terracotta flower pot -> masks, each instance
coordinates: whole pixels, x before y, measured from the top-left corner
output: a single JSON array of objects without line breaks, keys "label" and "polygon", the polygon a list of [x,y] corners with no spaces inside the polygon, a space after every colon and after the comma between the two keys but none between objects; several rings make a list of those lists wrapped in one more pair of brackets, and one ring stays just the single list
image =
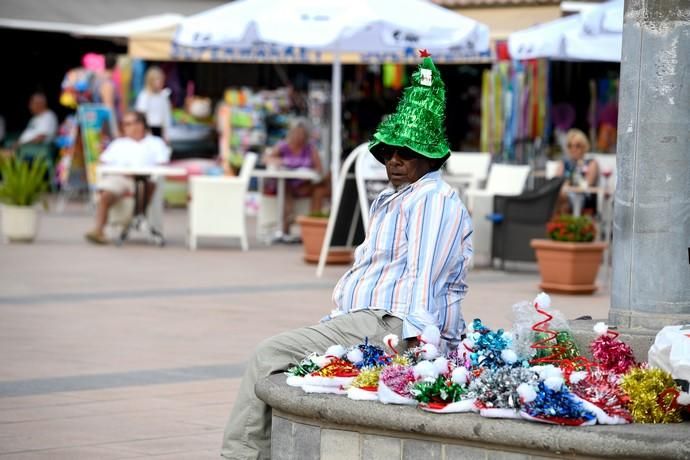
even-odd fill
[{"label": "terracotta flower pot", "polygon": [[605,242],[591,242],[587,243],[577,242],[563,242],[546,239],[533,239],[530,244],[535,250],[537,260],[542,281],[539,286],[543,291],[570,294],[591,294],[597,290],[596,279],[602,260],[602,255],[607,246]]},{"label": "terracotta flower pot", "polygon": [[[328,219],[321,217],[298,216],[297,221],[301,229],[301,237],[304,249],[304,260],[309,263],[318,263],[321,250],[325,236]],[[352,260],[352,250],[332,249],[329,252],[326,263],[331,264],[349,264]]]}]

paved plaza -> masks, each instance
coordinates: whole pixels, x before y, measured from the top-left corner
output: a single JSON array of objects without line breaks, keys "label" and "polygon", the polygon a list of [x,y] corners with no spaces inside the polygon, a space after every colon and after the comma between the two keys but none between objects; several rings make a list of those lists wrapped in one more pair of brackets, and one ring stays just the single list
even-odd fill
[{"label": "paved plaza", "polygon": [[[265,246],[250,239],[250,250],[242,253],[237,242],[202,241],[196,253],[185,248],[186,210],[167,210],[164,222],[168,245],[161,249],[136,238],[122,247],[97,247],[86,244],[82,235],[91,226],[91,216],[85,206],[72,203],[63,214],[52,212],[42,215],[40,235],[32,245],[0,245],[0,460],[49,459],[217,459],[223,430],[246,362],[258,341],[284,330],[314,323],[331,309],[330,292],[345,267],[328,267],[323,278],[315,278],[315,267],[301,262],[301,245]],[[478,316],[491,327],[510,327],[512,303],[533,298],[538,292],[538,275],[533,269],[516,272],[473,270],[469,277],[470,290],[462,306],[466,321]],[[596,295],[583,297],[553,296],[554,305],[570,319],[587,314],[595,318],[607,317],[609,289],[604,287]]]}]

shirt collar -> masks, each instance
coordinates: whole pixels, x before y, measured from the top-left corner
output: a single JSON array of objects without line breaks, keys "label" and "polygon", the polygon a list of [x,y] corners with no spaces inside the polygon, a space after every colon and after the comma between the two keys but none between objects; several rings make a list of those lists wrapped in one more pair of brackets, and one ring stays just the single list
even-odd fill
[{"label": "shirt collar", "polygon": [[431,171],[426,174],[416,181],[412,183],[407,185],[396,191],[389,183],[388,187],[382,192],[383,197],[382,204],[384,204],[396,197],[418,188],[422,186],[425,182],[432,181],[441,180],[441,173],[439,169],[435,171]]}]

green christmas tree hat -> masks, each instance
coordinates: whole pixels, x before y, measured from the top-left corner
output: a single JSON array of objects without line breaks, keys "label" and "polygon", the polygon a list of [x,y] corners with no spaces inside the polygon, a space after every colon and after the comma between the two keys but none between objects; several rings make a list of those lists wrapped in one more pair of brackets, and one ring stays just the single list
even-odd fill
[{"label": "green christmas tree hat", "polygon": [[425,157],[432,159],[440,159],[446,157],[450,151],[449,145],[446,137],[444,120],[445,116],[445,87],[440,74],[426,50],[421,50],[420,55],[423,59],[417,72],[412,74],[412,85],[406,88],[395,112],[379,124],[377,130],[369,144],[369,150],[381,161],[379,154],[382,148],[389,146],[405,147]]}]

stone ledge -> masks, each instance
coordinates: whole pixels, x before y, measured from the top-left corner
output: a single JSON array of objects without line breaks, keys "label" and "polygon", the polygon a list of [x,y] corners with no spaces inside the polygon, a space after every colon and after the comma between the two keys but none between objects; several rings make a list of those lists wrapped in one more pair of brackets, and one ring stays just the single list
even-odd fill
[{"label": "stone ledge", "polygon": [[447,444],[458,445],[467,444],[497,451],[505,450],[533,453],[548,456],[559,456],[603,458],[690,459],[690,424],[647,425],[637,424],[617,426],[563,427],[516,420],[489,419],[473,414],[449,414],[443,415],[426,413],[416,408],[350,400],[343,396],[306,394],[300,389],[285,385],[285,375],[277,374],[256,383],[256,395],[281,413],[283,417],[297,416],[315,426],[347,426],[349,430],[365,433],[386,431],[386,436],[402,438],[441,440]]}]

